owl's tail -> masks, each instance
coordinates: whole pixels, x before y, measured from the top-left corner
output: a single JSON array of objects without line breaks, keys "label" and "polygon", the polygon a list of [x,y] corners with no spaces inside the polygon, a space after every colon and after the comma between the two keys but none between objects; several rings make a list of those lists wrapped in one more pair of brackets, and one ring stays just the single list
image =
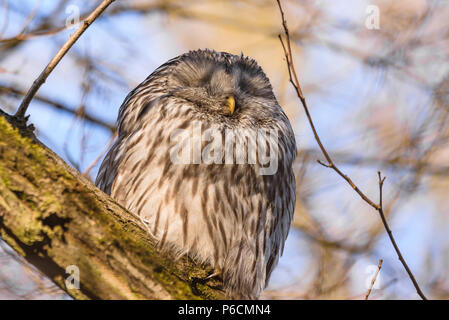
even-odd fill
[{"label": "owl's tail", "polygon": [[251,246],[247,241],[243,240],[231,249],[226,257],[222,271],[224,286],[227,296],[233,299],[257,299],[265,286],[266,275],[264,258],[263,254],[257,257],[256,250],[256,246]]}]

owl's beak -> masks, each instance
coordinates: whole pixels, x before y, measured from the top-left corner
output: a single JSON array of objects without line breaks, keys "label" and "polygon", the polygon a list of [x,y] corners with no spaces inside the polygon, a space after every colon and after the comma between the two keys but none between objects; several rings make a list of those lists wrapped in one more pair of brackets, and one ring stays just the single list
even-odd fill
[{"label": "owl's beak", "polygon": [[228,109],[230,114],[232,115],[234,113],[235,109],[235,98],[231,95],[226,98],[226,105]]}]

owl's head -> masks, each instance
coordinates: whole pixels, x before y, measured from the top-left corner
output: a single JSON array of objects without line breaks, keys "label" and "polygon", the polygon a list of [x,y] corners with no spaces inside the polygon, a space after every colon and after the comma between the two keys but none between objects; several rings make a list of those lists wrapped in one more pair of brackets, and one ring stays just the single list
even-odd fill
[{"label": "owl's head", "polygon": [[218,120],[231,123],[236,121],[249,120],[254,124],[278,116],[282,111],[277,102],[268,78],[255,60],[242,55],[238,56],[227,53],[208,50],[195,50],[182,55],[168,62],[165,67],[161,67],[166,78],[164,91],[173,97],[184,100],[186,104],[191,104],[195,112],[213,117]]}]

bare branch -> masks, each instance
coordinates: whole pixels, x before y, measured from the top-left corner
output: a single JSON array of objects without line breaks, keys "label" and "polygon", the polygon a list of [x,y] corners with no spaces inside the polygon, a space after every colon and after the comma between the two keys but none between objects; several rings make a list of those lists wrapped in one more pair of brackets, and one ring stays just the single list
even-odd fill
[{"label": "bare branch", "polygon": [[[422,172],[423,175],[449,176],[449,166],[445,165],[436,165],[428,161],[423,161],[426,159],[416,159],[405,157],[386,156],[384,157],[376,157],[363,154],[334,150],[330,150],[329,152],[332,156],[333,160],[343,165],[356,166],[375,167],[380,166],[391,169],[399,169],[414,173]],[[298,157],[306,157],[306,161],[316,161],[327,168],[329,166],[320,160],[315,160],[322,155],[320,150],[313,148],[305,148],[298,151]]]},{"label": "bare branch", "polygon": [[381,268],[383,261],[384,260],[380,259],[378,265],[377,269],[371,281],[370,287],[369,288],[365,296],[365,300],[368,300],[370,294],[374,285]]},{"label": "bare branch", "polygon": [[289,32],[280,0],[277,0],[282,19],[282,23],[287,45],[284,44],[281,35],[278,35],[285,54],[290,81],[294,88],[301,102],[314,135],[316,141],[328,164],[320,163],[324,166],[332,169],[345,180],[355,191],[360,197],[378,212],[392,244],[397,254],[399,259],[407,272],[418,294],[423,300],[427,300],[427,299],[421,290],[413,274],[408,266],[399,249],[393,236],[390,228],[386,220],[382,206],[382,190],[384,179],[381,178],[380,172],[378,172],[379,177],[380,199],[381,200],[379,204],[375,203],[362,192],[349,176],[345,174],[335,165],[321,141],[313,123],[305,98],[301,90],[300,85],[295,70],[294,64],[292,60],[292,56]]},{"label": "bare branch", "polygon": [[[206,279],[214,270],[208,265],[200,266],[188,256],[180,258],[169,252],[160,251],[156,241],[147,231],[138,218],[119,205],[32,136],[14,117],[6,115],[0,109],[0,237],[15,251],[71,296],[78,299],[223,299],[222,282],[217,279]],[[70,265],[76,265],[83,276],[78,289],[67,287],[65,269]],[[6,120],[13,120],[13,126]],[[20,130],[13,129],[16,125]]]},{"label": "bare branch", "polygon": [[65,55],[84,32],[96,19],[114,0],[104,0],[84,21],[80,26],[70,37],[67,41],[61,48],[50,62],[35,81],[25,96],[15,115],[17,117],[24,117],[28,107],[31,101],[38,90],[45,81],[50,74]]},{"label": "bare branch", "polygon": [[[46,96],[36,95],[34,99],[47,105],[53,107],[58,110],[68,113],[87,121],[93,124],[104,128],[114,133],[116,130],[116,125],[108,123],[104,121],[90,113],[85,110],[90,108],[83,106],[83,108],[74,109],[58,101],[53,100]],[[16,96],[25,96],[26,92],[11,86],[0,84],[0,92],[4,92]]]},{"label": "bare branch", "polygon": [[118,133],[116,131],[112,136],[109,142],[105,148],[89,166],[82,174],[82,176],[87,177],[88,176],[90,171],[96,166],[101,158],[102,158],[112,145]]}]

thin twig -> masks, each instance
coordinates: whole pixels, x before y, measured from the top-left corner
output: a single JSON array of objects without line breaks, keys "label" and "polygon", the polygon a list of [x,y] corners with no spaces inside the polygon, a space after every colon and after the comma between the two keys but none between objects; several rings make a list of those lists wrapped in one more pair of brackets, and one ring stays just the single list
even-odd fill
[{"label": "thin twig", "polygon": [[117,130],[112,136],[106,147],[103,150],[97,157],[82,174],[82,176],[87,177],[89,173],[98,163],[101,158],[102,158],[112,145],[114,141],[117,136]]},{"label": "thin twig", "polygon": [[423,300],[427,300],[427,299],[421,290],[413,274],[408,266],[399,249],[393,236],[390,228],[386,220],[382,205],[382,189],[385,178],[382,179],[379,171],[378,173],[379,177],[380,199],[380,203],[377,204],[365,195],[352,180],[350,177],[345,174],[335,165],[321,141],[313,122],[305,98],[303,94],[296,74],[292,56],[289,32],[280,0],[276,0],[281,14],[282,22],[287,45],[285,45],[281,35],[279,37],[285,55],[289,76],[289,80],[296,92],[301,102],[316,141],[328,164],[319,161],[320,164],[335,171],[339,175],[350,185],[361,198],[378,212],[392,244],[396,252],[398,257],[409,276],[418,294]]},{"label": "thin twig", "polygon": [[7,0],[3,0],[3,4],[4,20],[3,24],[0,28],[0,40],[1,40],[4,33],[8,26],[9,21],[9,17],[8,13],[9,11],[8,2]]},{"label": "thin twig", "polygon": [[31,23],[35,17],[43,1],[41,0],[35,5],[35,6],[31,12],[27,17],[23,26],[22,27],[20,33],[19,31],[19,36],[23,34]]},{"label": "thin twig", "polygon": [[[50,107],[53,107],[60,111],[74,115],[83,119],[95,125],[99,126],[112,132],[113,134],[116,130],[116,125],[108,123],[104,121],[92,114],[85,110],[90,109],[83,104],[83,108],[79,108],[77,109],[69,107],[58,101],[53,100],[48,97],[46,97],[39,95],[35,95],[34,99]],[[10,94],[12,96],[25,96],[26,92],[20,89],[15,88],[11,86],[4,85],[0,82],[0,93]]]},{"label": "thin twig", "polygon": [[384,260],[380,259],[378,265],[377,269],[371,281],[370,287],[369,288],[365,296],[365,300],[368,300],[370,294],[372,290],[376,280],[381,268],[383,261]]},{"label": "thin twig", "polygon": [[80,26],[70,37],[57,53],[35,81],[33,83],[31,87],[25,96],[15,115],[17,117],[24,117],[28,107],[31,101],[38,90],[45,81],[50,74],[68,51],[84,32],[109,5],[116,0],[104,0],[83,22]]}]

